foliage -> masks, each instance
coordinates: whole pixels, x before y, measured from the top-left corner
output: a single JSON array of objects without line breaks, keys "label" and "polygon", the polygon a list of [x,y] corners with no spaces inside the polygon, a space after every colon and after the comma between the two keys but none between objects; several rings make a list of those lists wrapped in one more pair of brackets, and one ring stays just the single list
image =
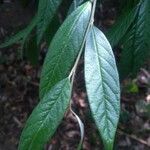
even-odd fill
[{"label": "foliage", "polygon": [[109,149],[107,150],[113,149],[113,143],[117,125],[119,117],[119,113],[120,105],[119,101],[120,97],[119,80],[118,74],[117,72],[115,60],[113,55],[111,47],[109,43],[102,32],[98,29],[96,27],[92,27],[90,32],[87,38],[85,52],[85,79],[86,87],[88,95],[90,107],[97,126],[99,130],[103,140],[104,141],[105,149]]},{"label": "foliage", "polygon": [[[1,43],[0,48],[3,48],[11,45],[15,43],[21,43],[22,47],[22,50],[25,49],[25,46],[28,41],[28,39],[33,30],[36,29],[37,36],[36,39],[37,46],[39,47],[40,42],[44,35],[44,34],[52,20],[58,8],[61,3],[62,0],[40,0],[39,3],[38,7],[38,11],[36,15],[34,17],[29,25],[24,29],[18,33],[17,33],[8,39],[2,44]],[[38,60],[38,55],[35,54],[37,56],[36,60],[37,58]],[[35,49],[34,51],[37,53]],[[48,18],[50,19],[47,19]],[[27,53],[28,55],[28,52]]]},{"label": "foliage", "polygon": [[35,108],[27,122],[22,134],[20,141],[19,148],[20,150],[24,150],[28,149],[35,150],[33,149],[39,150],[43,149],[44,144],[51,138],[59,124],[62,119],[65,112],[69,104],[71,93],[71,89],[70,82],[68,78],[66,78],[55,85],[43,98],[36,108]]},{"label": "foliage", "polygon": [[[50,45],[49,50],[45,59],[41,76],[40,91],[40,98],[42,98],[52,86],[53,86],[59,81],[68,76],[69,71],[73,65],[74,62],[79,52],[79,51],[84,39],[85,32],[87,28],[89,21],[91,10],[91,6],[86,4],[84,5],[83,5],[79,8],[67,18],[63,24],[59,29],[53,39]],[[63,38],[63,42],[59,42],[62,40]]]},{"label": "foliage", "polygon": [[150,38],[149,40],[150,32],[150,1],[148,0],[136,0],[132,8],[131,5],[124,10],[126,10],[122,15],[116,22],[116,23],[108,33],[108,36],[107,36],[110,41],[112,46],[116,45],[117,43],[122,46],[121,58],[119,64],[119,70],[121,79],[123,79],[127,76],[130,75],[134,76],[138,71],[145,61],[150,55]]},{"label": "foliage", "polygon": [[[97,127],[104,144],[104,148],[107,150],[112,150],[115,138],[120,111],[120,89],[118,73],[115,60],[111,46],[103,33],[98,28],[93,25],[96,6],[96,0],[86,1],[88,0],[72,0],[72,3],[68,11],[68,15],[62,25],[59,21],[57,13],[58,8],[61,4],[62,0],[40,0],[39,3],[37,13],[29,25],[21,31],[2,44],[1,43],[0,48],[6,47],[16,43],[21,43],[22,47],[30,61],[35,65],[38,61],[39,49],[41,41],[45,39],[49,47],[43,66],[40,82],[40,101],[36,108],[34,109],[27,122],[21,136],[19,146],[19,150],[41,150],[48,141],[53,136],[64,115],[69,109],[76,117],[80,127],[81,135],[80,143],[77,149],[80,149],[83,140],[84,128],[82,122],[72,109],[70,105],[71,96],[73,91],[73,85],[77,67],[81,55],[84,53],[84,60],[85,66],[84,70],[85,78],[85,82],[89,103],[93,118]],[[145,59],[149,56],[150,42],[149,38],[150,34],[150,0],[138,0],[130,1],[124,0],[120,2],[126,7],[122,8],[122,13],[112,28],[108,31],[107,36],[110,42],[113,47],[118,44],[122,48],[120,61],[118,66],[121,79],[123,79],[128,75],[134,75],[139,70]],[[135,90],[135,86],[131,85],[130,89],[133,93]]]}]

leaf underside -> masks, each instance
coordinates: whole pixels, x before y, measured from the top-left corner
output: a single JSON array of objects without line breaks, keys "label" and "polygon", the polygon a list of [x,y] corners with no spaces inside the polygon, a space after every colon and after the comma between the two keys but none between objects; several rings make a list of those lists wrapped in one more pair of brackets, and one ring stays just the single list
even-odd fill
[{"label": "leaf underside", "polygon": [[120,109],[120,96],[119,79],[117,70],[114,56],[110,45],[103,33],[98,29],[95,27],[93,27],[87,38],[85,50],[85,80],[88,97],[91,110],[95,121],[102,138],[106,150],[112,150],[113,146],[114,139],[118,122]]},{"label": "leaf underside", "polygon": [[19,145],[19,150],[40,150],[44,149],[44,146],[46,143],[53,135],[61,121],[66,111],[69,104],[71,93],[71,88],[69,79],[68,78],[61,81],[57,84],[45,95],[43,99],[34,110],[28,120],[22,133]]},{"label": "leaf underside", "polygon": [[44,98],[43,97],[47,92],[53,86],[59,81],[68,76],[69,72],[71,69],[81,47],[85,34],[89,22],[91,11],[91,4],[92,3],[88,2],[79,7],[67,18],[54,37],[52,41],[46,56],[41,75],[40,88],[40,98]]}]

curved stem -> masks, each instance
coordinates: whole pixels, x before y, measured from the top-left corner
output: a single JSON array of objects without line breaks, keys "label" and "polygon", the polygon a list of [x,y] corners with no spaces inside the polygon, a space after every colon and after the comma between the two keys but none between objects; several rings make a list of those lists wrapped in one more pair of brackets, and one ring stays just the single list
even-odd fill
[{"label": "curved stem", "polygon": [[71,113],[76,117],[80,130],[80,132],[81,136],[80,141],[78,145],[77,150],[80,150],[82,148],[82,144],[84,139],[84,125],[79,117],[72,109],[71,107],[70,109]]}]

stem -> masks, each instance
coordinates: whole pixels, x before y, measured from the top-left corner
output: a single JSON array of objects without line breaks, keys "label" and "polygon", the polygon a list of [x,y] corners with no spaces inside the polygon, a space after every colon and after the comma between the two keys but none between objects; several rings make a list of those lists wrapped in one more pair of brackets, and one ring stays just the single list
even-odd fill
[{"label": "stem", "polygon": [[92,10],[89,22],[87,29],[85,33],[85,35],[83,41],[81,45],[81,47],[79,51],[79,53],[76,60],[74,65],[69,75],[69,80],[72,76],[72,80],[74,80],[74,78],[77,66],[79,61],[82,54],[82,53],[86,39],[87,36],[90,29],[93,24],[94,20],[94,16],[96,7],[96,4],[97,0],[91,0],[92,4],[93,2]]},{"label": "stem", "polygon": [[75,116],[78,122],[80,130],[81,136],[80,141],[78,145],[77,150],[80,150],[82,148],[82,144],[84,139],[84,125],[81,120],[75,112],[71,109],[70,108],[71,113]]},{"label": "stem", "polygon": [[[90,29],[91,29],[92,26],[94,21],[94,17],[96,6],[96,4],[97,0],[91,0],[92,4],[93,2],[91,15],[90,18],[89,23],[86,30],[83,41],[81,45],[81,47],[79,51],[79,53],[76,60],[74,65],[69,75],[70,76],[68,76],[71,81],[71,89],[73,93],[73,84],[75,76],[78,63],[82,54],[83,50],[86,40],[88,34]],[[70,101],[70,110],[77,119],[80,129],[81,137],[80,142],[78,146],[77,150],[80,150],[82,146],[84,135],[84,126],[82,122],[76,113],[72,110],[71,103]]]}]

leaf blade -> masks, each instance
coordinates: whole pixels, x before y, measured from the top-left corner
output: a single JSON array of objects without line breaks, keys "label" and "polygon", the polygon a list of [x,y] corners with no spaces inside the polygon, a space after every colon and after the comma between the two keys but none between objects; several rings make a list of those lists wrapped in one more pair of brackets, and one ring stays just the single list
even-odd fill
[{"label": "leaf blade", "polygon": [[39,44],[48,26],[51,22],[58,8],[62,1],[63,0],[41,0],[39,1],[38,12],[38,16],[39,20],[37,26],[37,43]]},{"label": "leaf blade", "polygon": [[30,36],[29,35],[28,40],[25,41],[24,46],[24,51],[25,55],[32,65],[35,66],[38,64],[38,60],[40,51],[38,47],[37,46],[36,40],[37,42],[36,37],[36,35],[34,34]]},{"label": "leaf blade", "polygon": [[43,99],[34,110],[29,118],[23,131],[20,139],[19,148],[21,150],[34,150],[32,149],[40,150],[44,148],[44,144],[50,139],[56,130],[56,129],[60,123],[66,111],[69,104],[70,99],[71,95],[71,89],[70,82],[68,78],[66,78],[55,85],[52,89]]},{"label": "leaf blade", "polygon": [[0,48],[8,47],[9,46],[19,41],[20,40],[24,40],[25,42],[26,39],[32,31],[35,26],[36,26],[37,20],[37,16],[35,16],[30,23],[26,28],[20,31],[14,35],[4,42],[5,43],[0,44]]},{"label": "leaf blade", "polygon": [[40,88],[40,97],[43,97],[48,90],[57,82],[68,76],[70,70],[74,62],[81,47],[89,21],[91,12],[91,4],[92,3],[88,2],[78,8],[70,15],[59,29],[54,38],[50,46],[44,63],[43,68],[41,75]]},{"label": "leaf blade", "polygon": [[130,26],[134,20],[136,16],[138,10],[136,6],[135,8],[131,9],[128,9],[125,11],[123,13],[118,19],[114,25],[112,27],[107,33],[107,37],[109,41],[110,42],[112,47],[113,47],[118,44],[118,43],[121,39],[126,33]]},{"label": "leaf blade", "polygon": [[[121,55],[121,59],[119,64],[119,68],[121,77],[121,79],[123,79],[128,75],[132,75],[132,78],[137,73],[139,69],[143,64],[146,59],[150,56],[150,42],[149,38],[150,34],[150,22],[149,18],[150,14],[150,2],[147,0],[144,1],[143,0],[139,6],[138,11],[138,12],[135,23],[132,27],[129,32],[126,36],[124,41],[122,43],[123,51]],[[128,58],[130,59],[125,59]]]},{"label": "leaf blade", "polygon": [[102,32],[98,29],[95,27],[93,27],[87,39],[85,51],[85,80],[88,97],[91,110],[95,121],[102,138],[106,150],[111,150],[113,147],[114,138],[118,122],[120,109],[120,105],[119,98],[120,98],[119,79],[116,66],[115,61],[111,47],[109,43]]},{"label": "leaf blade", "polygon": [[73,0],[72,4],[71,4],[68,12],[68,16],[70,14],[79,6],[84,2],[87,0]]}]

